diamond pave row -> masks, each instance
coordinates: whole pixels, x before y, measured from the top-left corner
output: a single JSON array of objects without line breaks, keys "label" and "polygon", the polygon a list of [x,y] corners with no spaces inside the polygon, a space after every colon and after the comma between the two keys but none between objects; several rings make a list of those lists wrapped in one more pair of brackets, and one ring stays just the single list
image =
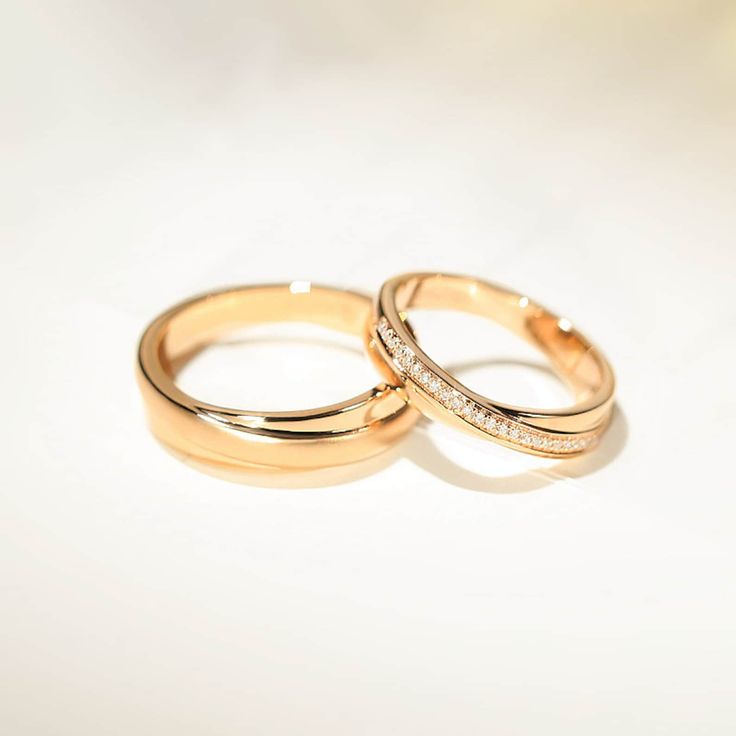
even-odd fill
[{"label": "diamond pave row", "polygon": [[544,453],[555,454],[574,454],[588,449],[597,441],[597,433],[591,433],[562,436],[558,434],[542,432],[485,409],[453,388],[421,361],[390,326],[386,318],[382,316],[377,325],[377,333],[395,365],[402,375],[409,378],[444,407],[478,429],[499,439]]}]

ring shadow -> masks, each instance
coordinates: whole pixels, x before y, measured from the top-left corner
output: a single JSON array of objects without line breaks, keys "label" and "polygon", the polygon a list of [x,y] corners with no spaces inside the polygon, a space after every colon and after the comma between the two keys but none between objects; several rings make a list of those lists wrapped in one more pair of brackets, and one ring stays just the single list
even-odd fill
[{"label": "ring shadow", "polygon": [[[478,492],[504,494],[525,493],[541,489],[560,480],[579,478],[596,472],[610,463],[624,450],[628,437],[628,425],[621,407],[616,404],[607,430],[594,451],[572,458],[554,461],[551,465],[506,476],[495,476],[477,473],[457,464],[438,448],[426,432],[430,422],[422,417],[411,432],[394,446],[381,454],[349,465],[302,471],[283,471],[265,468],[252,471],[206,464],[191,456],[185,456],[163,444],[165,450],[189,466],[208,475],[237,484],[267,488],[298,489],[312,489],[339,485],[367,478],[384,470],[399,460],[406,459],[444,482],[459,488]],[[534,370],[558,378],[557,374],[544,364],[521,360],[491,359],[448,366],[450,372],[457,373],[477,368],[498,367],[521,367]],[[362,354],[359,349],[328,339],[305,339],[288,337],[288,342],[314,345],[318,344]],[[260,337],[253,339],[241,339],[219,342],[218,345],[235,346],[262,343],[283,343],[285,338]],[[195,349],[176,364],[177,372],[201,350]]]}]

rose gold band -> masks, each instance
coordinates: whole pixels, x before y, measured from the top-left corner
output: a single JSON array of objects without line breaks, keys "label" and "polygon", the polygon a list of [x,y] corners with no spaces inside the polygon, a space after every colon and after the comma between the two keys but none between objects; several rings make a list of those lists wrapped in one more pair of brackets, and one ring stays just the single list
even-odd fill
[{"label": "rose gold band", "polygon": [[[478,279],[437,273],[409,273],[392,278],[382,286],[375,302],[373,319],[369,327],[369,352],[390,381],[403,381],[412,404],[429,417],[524,452],[551,457],[575,455],[593,448],[608,424],[613,405],[614,377],[607,360],[567,319],[559,317],[523,295]],[[433,361],[421,348],[407,322],[407,311],[411,309],[445,309],[458,310],[486,317],[513,331],[545,354],[555,370],[574,392],[576,403],[564,409],[541,410],[507,404],[484,397],[469,389]]]},{"label": "rose gold band", "polygon": [[311,322],[361,337],[370,315],[370,299],[360,294],[298,282],[298,286],[291,284],[235,288],[194,298],[172,308],[154,320],[146,330],[139,344],[137,371],[139,384],[146,406],[152,430],[160,440],[179,454],[212,465],[242,469],[275,470],[302,470],[345,464],[378,454],[390,446],[412,427],[419,415],[408,406],[404,389],[382,383],[360,395],[334,405],[303,411],[264,412],[222,407],[198,400],[183,392],[175,383],[176,372],[194,355],[225,333],[251,323],[287,321]]}]

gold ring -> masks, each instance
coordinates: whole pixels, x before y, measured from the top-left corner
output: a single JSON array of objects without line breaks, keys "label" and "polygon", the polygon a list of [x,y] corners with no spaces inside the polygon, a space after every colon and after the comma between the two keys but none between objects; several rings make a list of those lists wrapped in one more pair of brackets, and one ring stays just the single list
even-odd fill
[{"label": "gold ring", "polygon": [[[555,315],[526,296],[475,278],[433,273],[409,273],[392,278],[380,288],[368,332],[369,353],[391,381],[404,383],[411,402],[426,415],[514,449],[536,455],[555,457],[577,455],[594,447],[608,424],[613,407],[614,377],[607,359],[566,319]],[[492,319],[519,335],[546,355],[555,370],[571,389],[577,401],[573,406],[551,410],[541,410],[502,403],[480,395],[469,389],[431,360],[420,348],[407,321],[406,311],[413,308],[459,310]]]},{"label": "gold ring", "polygon": [[138,350],[137,376],[152,430],[159,440],[179,454],[214,466],[253,470],[306,470],[350,463],[380,453],[411,428],[419,415],[409,406],[405,390],[394,385],[381,384],[360,395],[337,404],[312,410],[268,412],[228,408],[200,401],[183,392],[175,383],[176,374],[194,355],[226,333],[247,324],[286,321],[312,322],[346,333],[362,336],[370,315],[371,301],[364,295],[300,282],[290,284],[236,288],[200,296],[173,307],[155,319],[144,332]]}]

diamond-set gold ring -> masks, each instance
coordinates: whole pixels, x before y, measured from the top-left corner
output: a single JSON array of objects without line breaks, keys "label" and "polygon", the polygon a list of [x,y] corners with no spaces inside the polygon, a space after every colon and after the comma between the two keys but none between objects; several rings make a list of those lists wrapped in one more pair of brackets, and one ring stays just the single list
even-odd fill
[{"label": "diamond-set gold ring", "polygon": [[[408,273],[388,280],[381,288],[375,302],[373,319],[368,329],[369,352],[386,377],[404,385],[411,403],[427,416],[522,452],[549,457],[571,456],[590,450],[597,444],[609,421],[613,407],[614,377],[608,361],[567,319],[555,315],[526,296],[487,282],[465,276],[431,273]],[[474,392],[437,364],[422,350],[407,320],[409,309],[447,309],[458,310],[488,318],[513,331],[546,355],[554,369],[573,391],[577,403],[566,408],[545,410],[516,406],[493,400]]]}]

